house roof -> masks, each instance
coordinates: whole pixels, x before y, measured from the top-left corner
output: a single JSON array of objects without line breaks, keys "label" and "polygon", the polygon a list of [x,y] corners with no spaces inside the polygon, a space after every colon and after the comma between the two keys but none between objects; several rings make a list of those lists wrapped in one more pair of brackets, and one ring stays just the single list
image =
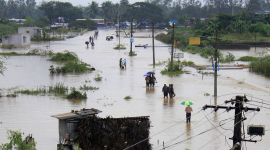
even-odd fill
[{"label": "house roof", "polygon": [[73,111],[75,110],[71,110],[71,112],[60,114],[50,116],[58,119],[65,119],[78,118],[82,118],[90,115],[94,115],[99,113],[101,112],[103,112],[97,109],[91,108],[92,109],[88,109],[82,108],[84,109]]}]

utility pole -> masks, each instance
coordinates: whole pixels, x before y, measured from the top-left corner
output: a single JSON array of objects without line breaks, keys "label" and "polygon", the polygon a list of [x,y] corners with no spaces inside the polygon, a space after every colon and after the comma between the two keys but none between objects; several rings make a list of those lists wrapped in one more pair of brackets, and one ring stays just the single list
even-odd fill
[{"label": "utility pole", "polygon": [[119,5],[118,8],[118,26],[119,40],[119,50],[120,48],[120,16]]},{"label": "utility pole", "polygon": [[153,47],[152,45],[153,49],[153,68],[155,68],[155,53],[154,40],[154,22],[152,22],[152,43]]},{"label": "utility pole", "polygon": [[243,99],[245,97],[240,96],[236,96],[235,111],[234,129],[233,140],[233,145],[234,145],[239,142],[240,146],[240,147],[235,148],[235,150],[241,150],[241,127],[242,117]]},{"label": "utility pole", "polygon": [[174,33],[175,23],[173,23],[172,26],[173,30],[172,35],[172,41],[171,54],[171,63],[170,70],[172,73],[173,69],[173,56],[174,42]]},{"label": "utility pole", "polygon": [[256,141],[242,139],[241,133],[241,129],[242,121],[246,120],[246,118],[242,118],[242,111],[243,111],[247,112],[248,110],[259,111],[260,111],[260,108],[253,108],[243,107],[243,102],[249,102],[249,100],[245,97],[247,96],[237,96],[235,97],[237,98],[226,101],[225,100],[225,104],[230,103],[234,104],[235,102],[235,107],[228,106],[208,105],[203,106],[202,110],[203,109],[204,110],[208,108],[214,108],[215,113],[218,109],[225,109],[228,111],[232,110],[230,109],[235,109],[235,113],[234,128],[234,134],[232,138],[228,138],[233,140],[233,145],[234,145],[232,149],[230,150],[241,150],[241,141],[255,142]]},{"label": "utility pole", "polygon": [[[130,40],[134,40],[132,39],[133,35],[132,32],[133,34],[133,19],[132,17],[131,23],[131,27]],[[132,56],[132,42],[134,41],[130,41],[131,46],[130,47],[130,56]]]},{"label": "utility pole", "polygon": [[217,54],[218,56],[217,50],[217,46],[218,34],[218,30],[216,30],[216,33],[215,46],[214,61],[214,65],[215,63],[214,68],[215,68],[214,75],[214,91],[215,103],[216,105],[217,93],[217,56],[218,58]]}]

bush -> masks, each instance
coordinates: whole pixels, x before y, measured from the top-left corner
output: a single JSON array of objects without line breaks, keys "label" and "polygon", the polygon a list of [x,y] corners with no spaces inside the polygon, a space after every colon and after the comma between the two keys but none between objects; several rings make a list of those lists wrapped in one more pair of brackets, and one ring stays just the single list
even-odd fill
[{"label": "bush", "polygon": [[20,131],[13,131],[9,130],[7,131],[8,137],[8,139],[11,141],[8,143],[0,145],[0,149],[3,150],[9,150],[13,149],[24,150],[36,150],[36,142],[32,142],[26,143],[26,141],[22,139],[22,135]]},{"label": "bush", "polygon": [[172,73],[170,70],[171,62],[169,59],[168,61],[165,69],[161,71],[161,74],[166,75],[164,74],[171,75],[178,75],[182,73],[182,63],[181,65],[180,61],[174,61],[173,64]]},{"label": "bush", "polygon": [[90,64],[85,63],[80,61],[72,61],[67,63],[62,67],[61,68],[61,72],[66,73],[74,72],[79,73],[88,72],[86,71],[91,71]]},{"label": "bush", "polygon": [[66,50],[66,52],[65,50],[62,54],[61,52],[57,53],[55,53],[57,54],[53,56],[50,60],[53,61],[77,61],[78,59],[78,57],[76,53],[72,52],[70,52]]},{"label": "bush", "polygon": [[87,97],[86,93],[84,91],[83,95],[80,91],[74,90],[72,90],[72,91],[69,95],[68,94],[66,98],[69,99],[86,99]]},{"label": "bush", "polygon": [[102,79],[102,78],[98,73],[97,76],[93,79],[96,81],[101,81]]},{"label": "bush", "polygon": [[256,57],[248,56],[244,56],[236,60],[241,61],[256,61],[260,58]]}]

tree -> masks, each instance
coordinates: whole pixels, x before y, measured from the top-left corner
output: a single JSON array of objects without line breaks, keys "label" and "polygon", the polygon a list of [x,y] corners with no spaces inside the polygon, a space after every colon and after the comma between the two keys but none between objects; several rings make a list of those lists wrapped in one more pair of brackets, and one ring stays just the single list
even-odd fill
[{"label": "tree", "polygon": [[25,18],[27,19],[23,22],[24,24],[24,26],[28,27],[32,27],[33,26],[33,22],[34,22],[32,18],[28,17]]},{"label": "tree", "polygon": [[7,13],[7,6],[5,5],[7,5],[5,0],[0,0],[0,17],[6,17]]},{"label": "tree", "polygon": [[250,0],[246,8],[247,8],[247,12],[251,14],[252,14],[256,11],[262,10],[261,9],[261,2],[260,4],[259,0]]},{"label": "tree", "polygon": [[8,134],[8,138],[10,141],[9,143],[3,144],[0,146],[0,149],[5,150],[10,150],[14,148],[14,149],[23,150],[36,150],[36,142],[30,142],[28,143],[24,140],[22,140],[22,135],[20,131],[14,131],[8,130],[7,133]]},{"label": "tree", "polygon": [[89,18],[95,18],[99,13],[98,3],[94,1],[92,1],[92,3],[88,6]]},{"label": "tree", "polygon": [[35,11],[36,4],[35,0],[26,0],[26,9],[27,7],[26,12],[27,16],[32,16]]},{"label": "tree", "polygon": [[163,13],[162,9],[157,6],[150,3],[144,2],[138,2],[133,4],[132,4],[130,8],[130,9],[124,14],[129,16],[129,18],[133,18],[138,22],[142,23],[144,21],[150,22],[148,23],[154,22],[159,23],[157,22],[162,22],[164,18],[163,17]]},{"label": "tree", "polygon": [[106,23],[110,21],[112,21],[114,15],[117,15],[113,13],[114,11],[113,6],[114,6],[111,1],[105,1],[107,2],[103,2],[102,5],[101,10],[102,8],[102,15],[104,16],[105,22]]}]

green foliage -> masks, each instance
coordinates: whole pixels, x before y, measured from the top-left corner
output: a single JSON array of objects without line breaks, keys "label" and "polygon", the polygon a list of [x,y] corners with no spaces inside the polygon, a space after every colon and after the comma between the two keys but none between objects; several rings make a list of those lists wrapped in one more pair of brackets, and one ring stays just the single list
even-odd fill
[{"label": "green foliage", "polygon": [[97,27],[97,23],[91,20],[79,20],[69,23],[68,27],[71,28],[73,27],[78,28],[86,28]]},{"label": "green foliage", "polygon": [[138,54],[134,51],[130,52],[132,53],[129,52],[129,56],[136,56]]},{"label": "green foliage", "polygon": [[123,45],[121,43],[119,47],[119,43],[116,47],[113,48],[116,49],[125,49],[127,48]]},{"label": "green foliage", "polygon": [[79,89],[82,90],[86,91],[89,90],[98,90],[100,88],[97,87],[87,86],[85,83],[82,87],[81,85]]},{"label": "green foliage", "polygon": [[67,63],[62,67],[61,68],[61,72],[66,73],[76,72],[77,73],[81,73],[89,71],[91,71],[90,64],[85,63],[80,61],[70,61]]},{"label": "green foliage", "polygon": [[0,40],[2,40],[2,36],[5,35],[12,34],[17,32],[17,29],[19,25],[11,23],[9,24],[1,24],[0,22]]},{"label": "green foliage", "polygon": [[76,53],[72,52],[65,50],[67,51],[62,52],[64,53],[59,52],[50,59],[52,61],[78,61],[78,57]]},{"label": "green foliage", "polygon": [[75,90],[71,90],[73,91],[69,94],[68,94],[66,98],[69,99],[86,99],[87,97],[86,93],[84,91],[83,95],[80,91]]},{"label": "green foliage", "polygon": [[56,28],[56,33],[59,34],[67,34],[68,33],[68,29],[64,28],[58,28],[57,30]]},{"label": "green foliage", "polygon": [[94,79],[96,81],[101,81],[102,79],[102,78],[98,73]]},{"label": "green foliage", "polygon": [[270,63],[270,55],[265,55],[267,56],[262,57],[257,60],[251,62],[249,66],[250,67],[250,71],[265,75],[265,76],[269,77],[270,75],[270,67],[269,69]]},{"label": "green foliage", "polygon": [[132,97],[131,96],[127,96],[123,98],[127,100],[128,99],[132,99]]},{"label": "green foliage", "polygon": [[32,18],[28,17],[25,18],[27,19],[23,22],[24,24],[24,26],[28,27],[32,27],[34,22],[34,20]]},{"label": "green foliage", "polygon": [[210,96],[210,94],[208,93],[204,93],[204,96]]},{"label": "green foliage", "polygon": [[192,61],[188,61],[184,60],[183,62],[182,60],[182,65],[189,66],[195,66],[195,63]]},{"label": "green foliage", "polygon": [[[155,66],[159,66],[164,65],[168,62],[166,61],[159,62],[161,61],[157,62],[159,63],[155,63]],[[153,66],[153,64],[148,64],[151,66]]]},{"label": "green foliage", "polygon": [[20,131],[14,131],[8,130],[7,132],[8,136],[8,140],[10,140],[10,142],[8,143],[2,144],[0,147],[1,150],[10,150],[14,149],[23,150],[36,150],[36,142],[30,142],[27,144],[26,145],[26,141],[22,139],[22,135]]},{"label": "green foliage", "polygon": [[50,25],[50,20],[49,22],[48,18],[44,17],[42,17],[38,19],[35,23],[36,26],[39,27],[43,28],[44,27]]},{"label": "green foliage", "polygon": [[48,94],[49,93],[60,94],[64,94],[68,92],[68,87],[63,84],[65,83],[59,82],[57,83],[53,86],[49,86]]},{"label": "green foliage", "polygon": [[257,61],[260,59],[258,57],[248,56],[243,56],[238,59],[236,60],[241,61]]},{"label": "green foliage", "polygon": [[161,74],[166,75],[178,75],[184,72],[182,70],[182,65],[180,61],[174,61],[173,63],[173,67],[171,72],[170,70],[171,62],[169,59],[166,66],[166,68],[163,68],[165,69],[161,71]]}]

